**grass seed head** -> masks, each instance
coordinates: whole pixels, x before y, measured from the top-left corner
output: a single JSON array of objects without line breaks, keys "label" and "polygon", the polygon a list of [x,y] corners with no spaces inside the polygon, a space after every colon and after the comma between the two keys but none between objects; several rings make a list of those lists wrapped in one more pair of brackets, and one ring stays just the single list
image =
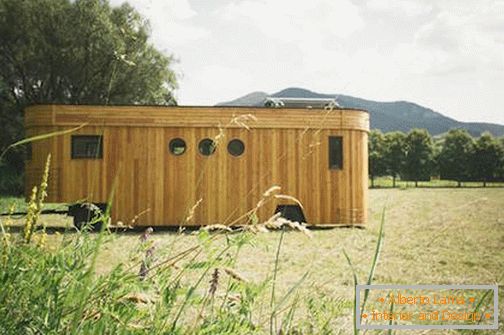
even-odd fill
[{"label": "grass seed head", "polygon": [[221,224],[214,224],[212,225],[208,225],[202,228],[203,230],[210,231],[221,231],[232,232],[232,229],[228,226]]},{"label": "grass seed head", "polygon": [[195,211],[199,205],[200,205],[203,200],[201,197],[191,208],[189,211],[187,217],[186,215],[185,223],[187,223],[193,220],[195,212]]},{"label": "grass seed head", "polygon": [[34,186],[28,203],[27,210],[27,214],[24,227],[24,239],[26,243],[30,242],[36,220],[37,212],[37,203],[36,205],[37,193],[38,189],[37,186]]},{"label": "grass seed head", "polygon": [[281,194],[277,194],[279,195],[274,195],[274,198],[279,199],[289,200],[294,202],[298,205],[303,209],[304,209],[301,202],[296,198],[292,196]]},{"label": "grass seed head", "polygon": [[244,282],[247,283],[248,281],[246,278],[236,271],[234,269],[226,267],[226,268],[223,269],[226,274],[228,275],[232,278],[240,282]]},{"label": "grass seed head", "polygon": [[218,286],[219,280],[219,269],[217,268],[216,267],[213,273],[212,272],[212,277],[210,281],[210,283],[209,294],[213,297],[215,294]]},{"label": "grass seed head", "polygon": [[271,196],[274,193],[282,189],[281,188],[281,187],[277,185],[274,185],[271,187],[263,193],[263,198],[267,198]]}]

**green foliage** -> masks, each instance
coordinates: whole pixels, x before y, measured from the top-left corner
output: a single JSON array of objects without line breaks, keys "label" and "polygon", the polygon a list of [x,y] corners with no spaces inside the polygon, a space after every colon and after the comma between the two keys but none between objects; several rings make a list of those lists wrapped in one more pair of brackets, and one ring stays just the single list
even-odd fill
[{"label": "green foliage", "polygon": [[[233,281],[225,293],[229,298],[218,304],[208,304],[209,298],[202,286],[204,275],[213,265],[224,266],[221,262],[222,251],[218,257],[210,257],[206,266],[193,270],[191,257],[187,257],[187,266],[184,271],[196,271],[200,278],[192,284],[170,268],[160,268],[159,261],[151,267],[153,272],[147,280],[141,281],[136,272],[138,263],[132,261],[133,266],[118,265],[109,273],[98,277],[94,271],[92,260],[101,248],[115,238],[104,229],[98,236],[85,230],[79,233],[64,233],[49,249],[37,243],[26,243],[12,235],[4,232],[0,246],[0,252],[8,256],[0,268],[0,317],[3,321],[0,325],[0,333],[41,333],[48,334],[71,333],[112,333],[116,334],[155,333],[184,333],[195,331],[205,334],[221,334],[253,333],[256,328],[252,320],[252,311],[260,294],[265,290],[265,285]],[[196,310],[204,310],[204,316],[197,320],[192,319]]]},{"label": "green foliage", "polygon": [[369,162],[369,175],[371,179],[372,183],[372,187],[374,187],[374,181],[375,177],[383,176],[387,174],[387,166],[385,163],[386,150],[385,139],[384,135],[378,130],[372,130],[369,135],[369,154],[368,158]]},{"label": "green foliage", "polygon": [[476,140],[474,152],[472,156],[472,179],[482,181],[485,187],[487,182],[497,179],[498,172],[502,167],[504,152],[502,147],[497,140],[492,137],[489,133],[484,133],[481,137]]},{"label": "green foliage", "polygon": [[413,129],[408,134],[405,139],[406,155],[404,163],[403,176],[405,180],[414,180],[416,184],[420,180],[430,180],[431,173],[433,170],[433,145],[431,135],[424,129]]},{"label": "green foliage", "polygon": [[[107,0],[24,0],[0,0],[0,120],[3,130],[0,136],[0,150],[23,137],[22,115],[25,106],[38,103],[103,104],[175,104],[172,92],[176,87],[175,73],[170,69],[174,59],[157,51],[148,40],[150,32],[148,22],[127,3],[117,7],[111,7]],[[22,193],[22,178],[18,172],[23,170],[24,148],[18,147],[6,156],[0,186],[0,193]]]},{"label": "green foliage", "polygon": [[98,104],[111,103],[165,104],[173,102],[170,92],[176,85],[174,74],[168,67],[173,60],[155,49],[148,41],[149,33],[148,23],[127,3],[113,9],[106,0],[32,0],[28,1],[0,0],[0,54],[2,58],[2,68],[0,76],[11,93],[11,98],[21,105],[32,103],[94,103]]},{"label": "green foliage", "polygon": [[386,134],[385,135],[385,147],[384,162],[388,174],[393,177],[394,181],[393,182],[395,188],[395,180],[403,171],[406,155],[406,143],[405,145],[406,138],[405,134],[401,132],[391,132]]},{"label": "green foliage", "polygon": [[475,141],[465,129],[451,129],[446,135],[433,139],[426,130],[413,129],[410,133],[393,132],[384,134],[378,131],[371,131],[369,137],[369,175],[372,187],[376,186],[381,187],[385,186],[383,177],[376,181],[377,177],[392,176],[392,187],[396,187],[396,178],[401,177],[401,185],[405,187],[404,181],[414,181],[417,187],[419,181],[429,181],[431,176],[440,176],[442,180],[436,180],[427,184],[423,183],[424,186],[452,186],[451,181],[455,182],[458,187],[463,180],[468,185],[475,181],[483,182],[484,187],[490,181],[495,183],[504,181],[504,138],[494,138],[487,132]]},{"label": "green foliage", "polygon": [[314,294],[307,298],[307,320],[302,325],[300,333],[327,334],[331,334],[335,333],[335,326],[334,322],[336,318],[340,317],[346,313],[348,308],[353,308],[352,303],[343,299],[331,297],[331,296],[315,290]]},{"label": "green foliage", "polygon": [[[131,334],[160,333],[181,334],[191,333],[210,334],[251,334],[265,331],[253,312],[268,286],[269,279],[255,283],[249,282],[232,269],[242,247],[251,243],[251,234],[245,231],[234,235],[213,235],[203,229],[198,233],[197,244],[168,257],[159,259],[155,257],[155,246],[150,237],[153,230],[149,227],[138,241],[137,252],[131,255],[127,262],[118,264],[108,273],[101,275],[96,274],[96,264],[102,248],[114,238],[106,226],[110,222],[109,208],[81,230],[75,233],[66,231],[62,236],[52,236],[50,247],[45,244],[48,237],[44,228],[40,231],[35,230],[37,219],[43,204],[50,162],[49,157],[40,188],[35,187],[22,234],[12,235],[10,231],[12,220],[9,216],[5,224],[0,220],[0,284],[2,288],[0,295],[0,334],[34,333],[51,334]],[[292,296],[307,277],[306,273],[285,295],[275,302],[275,279],[271,291],[270,316],[275,319],[282,316],[281,308],[290,304]],[[278,272],[280,249],[285,232],[282,231],[275,262],[274,279]],[[91,225],[101,223],[101,231],[97,234],[90,234]],[[208,288],[204,286],[211,270],[214,270]],[[228,277],[228,283],[224,287],[221,276],[224,272]],[[273,324],[273,333],[286,326]],[[223,238],[224,244],[215,245],[217,238]],[[13,213],[13,206],[8,212]]]},{"label": "green foliage", "polygon": [[[357,286],[359,283],[358,276],[351,259],[343,248],[343,253],[350,268],[353,274],[354,288],[353,315],[353,331],[354,335],[356,335],[360,332],[357,328],[357,323],[356,306],[359,306],[359,311],[364,311],[368,298],[369,294],[369,290],[364,290],[363,302],[357,301]],[[381,214],[381,218],[377,242],[371,266],[366,283],[366,285],[372,285],[374,278],[375,271],[380,257],[383,244],[385,216],[386,211],[384,207]]]},{"label": "green foliage", "polygon": [[[115,236],[105,229],[96,235],[87,228],[80,232],[69,232],[48,236],[44,232],[36,231],[30,243],[26,243],[20,235],[11,234],[0,223],[3,232],[0,236],[0,254],[4,255],[0,269],[0,320],[0,333],[13,334],[21,333],[66,334],[131,334],[160,333],[181,334],[193,333],[204,334],[252,334],[269,332],[269,314],[282,319],[282,323],[274,326],[273,333],[299,329],[306,333],[330,333],[335,325],[332,321],[351,309],[349,302],[337,297],[311,296],[305,301],[299,300],[298,289],[305,279],[305,275],[272,305],[268,313],[270,280],[251,282],[227,274],[226,267],[234,263],[241,247],[250,240],[249,234],[244,232],[233,235],[213,235],[195,247],[186,249],[168,258],[155,256],[145,279],[141,279],[137,271],[146,250],[142,247],[147,239],[139,240],[136,252],[131,254],[128,261],[117,265],[109,272],[99,275],[95,272],[94,263],[101,250],[115,240]],[[293,318],[297,307],[310,311],[306,317]],[[220,269],[208,285],[208,275],[214,269]],[[213,243],[220,238],[230,241],[224,245]],[[170,260],[175,258],[181,267],[173,267]],[[108,218],[105,213],[100,219],[105,222]],[[52,243],[39,243],[46,239]],[[202,252],[214,249],[213,253]]]},{"label": "green foliage", "polygon": [[[0,131],[0,151],[18,139],[23,137],[23,122],[21,113],[15,113],[16,106],[9,92],[9,88],[5,83],[0,75],[0,123],[2,126],[2,131]],[[3,160],[0,160],[0,194],[20,195],[23,190],[23,176],[18,172],[23,170],[24,166],[24,148],[21,145],[7,152]],[[1,64],[1,55],[0,62]]]},{"label": "green foliage", "polygon": [[440,178],[445,179],[456,180],[460,184],[461,181],[469,180],[470,174],[471,159],[474,151],[474,141],[467,131],[462,129],[455,129],[449,131],[447,135],[444,138],[444,142],[440,153],[438,159]]},{"label": "green foliage", "polygon": [[501,149],[500,150],[502,154],[500,159],[499,166],[497,169],[497,180],[502,181],[504,181],[504,137],[500,137],[498,140]]}]

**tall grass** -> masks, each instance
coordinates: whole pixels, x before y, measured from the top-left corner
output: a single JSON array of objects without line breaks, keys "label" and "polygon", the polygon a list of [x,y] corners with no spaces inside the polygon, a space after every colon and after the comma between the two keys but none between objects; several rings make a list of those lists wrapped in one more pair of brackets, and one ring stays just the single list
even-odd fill
[{"label": "tall grass", "polygon": [[[357,335],[359,332],[357,328],[357,305],[359,311],[364,311],[368,298],[369,290],[364,290],[364,296],[363,300],[362,305],[357,300],[357,286],[359,283],[357,273],[347,252],[343,248],[343,253],[352,271],[354,284],[354,295],[353,318],[353,333]],[[366,285],[372,285],[374,278],[374,274],[378,263],[379,257],[381,253],[384,235],[385,211],[385,207],[382,212],[378,236],[377,242],[370,269],[366,283]]]},{"label": "tall grass", "polygon": [[[180,334],[256,334],[260,333],[283,334],[332,332],[330,322],[334,316],[342,314],[341,301],[314,297],[303,302],[298,291],[308,276],[308,271],[283,293],[276,290],[278,275],[282,269],[280,258],[286,230],[299,228],[299,224],[275,221],[264,223],[264,227],[281,228],[272,274],[261,281],[248,281],[236,268],[236,261],[243,247],[253,242],[256,231],[245,229],[237,233],[214,234],[204,229],[197,232],[198,238],[195,244],[166,256],[148,241],[152,230],[147,231],[138,241],[137,252],[132,253],[127,261],[115,266],[109,273],[98,275],[96,269],[97,260],[105,246],[116,238],[108,229],[110,218],[108,209],[79,231],[70,230],[49,235],[35,223],[43,204],[50,163],[48,159],[41,184],[35,190],[22,234],[10,234],[8,221],[0,221],[1,234],[0,245],[2,260],[0,271],[0,334]],[[92,233],[92,226],[101,222],[101,231]]]},{"label": "tall grass", "polygon": [[[156,257],[157,249],[149,265],[149,271],[143,276],[138,275],[144,259],[142,241],[138,240],[138,253],[133,253],[128,261],[115,266],[109,273],[98,275],[95,270],[95,256],[116,237],[104,228],[97,234],[85,228],[80,231],[48,236],[50,242],[44,246],[35,242],[43,231],[35,231],[31,242],[26,244],[21,235],[2,233],[1,252],[7,256],[0,269],[0,334],[37,334],[99,334],[103,333],[124,334],[193,334],[300,334],[338,333],[344,329],[335,328],[334,319],[351,310],[344,300],[316,294],[315,290],[301,295],[299,288],[303,286],[309,273],[306,273],[284,292],[273,290],[279,277],[272,274],[263,280],[250,281],[234,268],[239,249],[255,240],[251,232],[242,232],[235,234],[213,234],[200,230],[197,243],[172,255]],[[279,242],[273,270],[276,274],[281,272],[281,242]],[[100,217],[106,223],[107,217]]]}]

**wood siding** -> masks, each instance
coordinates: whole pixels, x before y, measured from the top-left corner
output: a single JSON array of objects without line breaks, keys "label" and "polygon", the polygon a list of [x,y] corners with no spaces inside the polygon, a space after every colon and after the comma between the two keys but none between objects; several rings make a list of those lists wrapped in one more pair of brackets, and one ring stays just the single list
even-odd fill
[{"label": "wood siding", "polygon": [[[256,206],[265,191],[275,185],[281,186],[281,193],[295,197],[301,201],[308,224],[366,223],[367,217],[367,134],[369,127],[368,114],[362,111],[337,109],[332,111],[295,109],[193,107],[152,107],[52,106],[34,106],[27,109],[25,119],[28,136],[72,128],[85,122],[86,126],[74,133],[32,143],[32,158],[26,165],[26,189],[28,194],[33,185],[38,184],[47,154],[52,154],[48,202],[72,202],[84,199],[94,202],[106,202],[114,189],[112,220],[134,225],[227,224],[242,224],[241,216]],[[71,136],[78,134],[103,134],[103,159],[71,159]],[[329,170],[328,136],[341,136],[343,140],[343,170]],[[270,199],[258,211],[259,220],[265,220],[273,214],[277,205],[293,203],[283,199]],[[202,156],[198,150],[198,142],[205,138],[218,138],[216,153],[210,156]],[[167,148],[172,138],[183,138],[187,145],[186,152],[179,156],[172,155]],[[246,146],[243,155],[235,157],[227,152],[227,143],[234,138],[242,140]],[[240,122],[241,115],[253,115],[254,119],[247,120],[248,130]],[[192,207],[199,202],[190,221],[186,221]]]}]

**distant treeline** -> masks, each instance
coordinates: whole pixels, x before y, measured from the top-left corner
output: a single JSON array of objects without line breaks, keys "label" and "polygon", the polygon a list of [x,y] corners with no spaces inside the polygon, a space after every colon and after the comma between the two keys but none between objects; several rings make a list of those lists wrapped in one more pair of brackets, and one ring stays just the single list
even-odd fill
[{"label": "distant treeline", "polygon": [[479,138],[474,138],[465,129],[453,129],[441,137],[432,137],[425,129],[413,129],[409,133],[397,132],[382,133],[378,130],[371,130],[369,137],[369,176],[371,180],[371,187],[374,187],[374,181],[376,177],[385,176],[392,176],[394,188],[398,177],[402,180],[413,181],[417,187],[419,181],[429,181],[431,177],[435,176],[445,180],[453,180],[457,182],[459,187],[464,181],[481,182],[484,187],[489,182],[504,181],[504,137],[496,138],[489,133],[483,133]]}]

